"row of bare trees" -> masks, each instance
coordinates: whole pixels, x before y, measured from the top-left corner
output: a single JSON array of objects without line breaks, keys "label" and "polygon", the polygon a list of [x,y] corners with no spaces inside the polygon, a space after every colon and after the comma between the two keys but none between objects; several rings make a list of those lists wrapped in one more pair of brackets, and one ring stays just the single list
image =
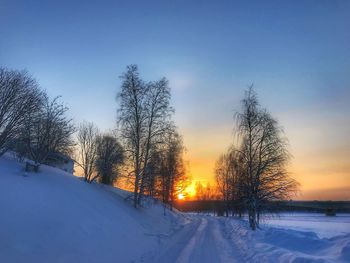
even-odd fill
[{"label": "row of bare trees", "polygon": [[71,120],[66,115],[67,108],[60,102],[58,97],[51,100],[48,96],[39,86],[35,79],[25,71],[9,70],[4,68],[0,68],[0,156],[10,149],[15,150],[20,157],[26,157],[32,160],[38,165],[45,162],[49,153],[69,153],[74,144],[72,136],[75,130]]},{"label": "row of bare trees", "polygon": [[187,186],[185,167],[183,159],[184,148],[182,140],[172,120],[173,109],[170,105],[171,96],[168,82],[165,78],[152,82],[146,82],[141,79],[136,65],[130,65],[121,77],[122,82],[121,89],[116,98],[119,104],[118,112],[118,127],[116,135],[109,134],[105,135],[101,134],[96,126],[91,123],[84,123],[79,126],[77,137],[78,151],[77,164],[82,169],[85,180],[92,183],[98,177],[102,183],[113,184],[116,179],[121,177],[127,181],[128,185],[132,185],[134,206],[139,206],[144,195],[156,197],[162,200],[166,204],[172,205],[178,193]]},{"label": "row of bare trees", "polygon": [[209,182],[205,184],[204,185],[201,181],[197,181],[195,184],[196,199],[199,200],[203,201],[208,200],[214,200],[218,199],[217,189],[210,184]]},{"label": "row of bare trees", "polygon": [[4,68],[0,68],[0,156],[10,149],[14,151],[20,159],[27,158],[33,161],[38,167],[47,160],[49,154],[58,153],[71,156],[75,156],[74,152],[78,152],[76,163],[83,168],[83,173],[86,180],[90,182],[97,179],[106,184],[111,184],[117,176],[116,169],[123,161],[124,156],[122,148],[115,136],[108,134],[100,134],[97,128],[92,123],[84,123],[78,128],[77,140],[74,140],[73,135],[76,129],[72,121],[67,115],[68,108],[60,101],[60,97],[50,99],[46,92],[41,89],[35,79],[25,71],[10,70]]},{"label": "row of bare trees", "polygon": [[[130,65],[121,78],[122,82],[121,89],[117,96],[119,105],[118,112],[118,131],[111,133],[101,133],[94,123],[82,122],[76,130],[71,119],[67,117],[68,108],[63,105],[59,97],[52,99],[41,89],[35,79],[26,72],[0,68],[0,155],[10,149],[14,150],[21,158],[25,157],[34,161],[36,165],[44,163],[50,153],[60,153],[72,156],[87,182],[92,182],[96,179],[105,184],[113,184],[120,175],[126,177],[133,187],[135,207],[141,204],[142,198],[145,194],[160,198],[166,204],[172,205],[178,193],[186,187],[188,183],[186,176],[185,165],[183,158],[184,150],[183,142],[172,119],[174,111],[170,105],[171,95],[168,81],[164,78],[157,81],[146,82],[141,79],[136,65]],[[72,136],[77,131],[75,141]]]},{"label": "row of bare trees", "polygon": [[221,155],[216,164],[215,170],[218,188],[226,205],[227,215],[230,208],[235,208],[238,213],[247,212],[250,226],[254,231],[259,225],[260,215],[271,201],[290,198],[296,191],[298,187],[298,183],[287,173],[286,167],[290,158],[288,150],[288,144],[282,129],[268,111],[260,106],[258,101],[257,96],[251,86],[246,93],[245,97],[242,101],[242,111],[236,114],[236,128],[237,141],[225,154]]},{"label": "row of bare trees", "polygon": [[102,183],[112,185],[119,175],[119,169],[124,161],[124,151],[116,136],[111,133],[102,134],[96,126],[92,123],[84,122],[78,127],[77,142],[77,151],[76,164],[82,169],[84,180],[90,183],[97,179]]}]

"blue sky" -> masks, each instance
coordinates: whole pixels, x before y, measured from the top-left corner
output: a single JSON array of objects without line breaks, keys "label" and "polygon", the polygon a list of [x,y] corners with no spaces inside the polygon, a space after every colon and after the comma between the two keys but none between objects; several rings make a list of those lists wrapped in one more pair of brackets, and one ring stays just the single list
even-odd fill
[{"label": "blue sky", "polygon": [[[199,180],[212,180],[213,166],[217,157],[232,140],[233,112],[239,109],[239,102],[247,86],[254,83],[262,104],[268,108],[284,127],[289,140],[294,158],[290,170],[301,181],[305,193],[312,190],[313,196],[305,198],[322,198],[320,192],[343,188],[350,189],[350,105],[350,1],[34,1],[0,0],[0,66],[18,69],[26,69],[36,77],[42,86],[51,96],[60,95],[70,108],[70,113],[77,122],[84,120],[94,121],[102,130],[115,128],[116,107],[115,97],[120,85],[119,77],[127,65],[134,63],[139,65],[141,75],[148,81],[165,76],[170,80],[177,123],[184,136],[193,177]],[[335,182],[330,185],[327,180],[336,176]],[[313,186],[315,181],[321,181],[319,189]],[[350,198],[349,194],[341,198]]]}]

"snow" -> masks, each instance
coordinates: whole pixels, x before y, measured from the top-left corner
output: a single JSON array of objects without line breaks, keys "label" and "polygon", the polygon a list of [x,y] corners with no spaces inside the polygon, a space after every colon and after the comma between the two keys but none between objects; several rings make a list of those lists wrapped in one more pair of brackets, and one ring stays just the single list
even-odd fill
[{"label": "snow", "polygon": [[168,212],[168,216],[163,216],[163,209],[159,204],[143,209],[134,209],[125,199],[125,192],[116,190],[110,187],[86,183],[75,177],[58,169],[42,165],[39,173],[24,173],[23,164],[16,163],[10,154],[0,157],[0,174],[1,178],[0,189],[0,262],[116,262],[128,262],[139,259],[143,254],[157,246],[161,235],[170,235],[183,221],[180,214]]},{"label": "snow", "polygon": [[269,216],[263,220],[263,225],[267,225],[282,228],[288,229],[299,230],[309,232],[314,232],[321,238],[329,238],[340,235],[350,234],[350,214],[346,213],[340,213],[335,216],[326,216],[321,213],[285,213],[275,216]]},{"label": "snow", "polygon": [[337,262],[349,262],[350,258],[350,234],[341,235],[330,238],[319,238],[316,233],[274,227],[266,225],[254,232],[248,230],[246,220],[225,220],[225,227],[228,234],[228,238],[231,239],[232,243],[239,247],[243,257],[249,262]]},{"label": "snow", "polygon": [[211,215],[197,214],[190,214],[191,223],[166,240],[162,239],[162,243],[158,249],[144,258],[145,262],[234,262],[257,262],[261,263],[266,262],[349,262],[350,256],[350,234],[338,235],[331,238],[320,238],[316,233],[290,229],[286,229],[265,225],[256,231],[251,231],[246,220],[242,219],[234,218],[215,217]]},{"label": "snow", "polygon": [[143,208],[134,209],[128,198],[129,192],[103,185],[85,183],[80,179],[58,169],[42,165],[39,173],[25,173],[22,164],[16,162],[9,153],[0,158],[0,262],[88,262],[241,262],[350,262],[350,215],[341,215],[334,217],[328,217],[318,214],[296,213],[266,218],[258,231],[250,231],[245,219],[217,217],[201,214],[183,214],[177,211],[166,211],[167,215],[163,217],[163,207],[153,199],[147,199]]},{"label": "snow", "polygon": [[209,262],[245,262],[245,261],[238,252],[238,249],[227,239],[223,236],[224,234],[219,218],[211,217],[200,215],[190,215],[191,223],[186,225],[172,236],[167,239],[169,240],[164,239],[157,250],[150,253],[144,259],[145,262],[159,263],[166,262],[173,262],[177,263],[188,262],[197,262],[204,263]]}]

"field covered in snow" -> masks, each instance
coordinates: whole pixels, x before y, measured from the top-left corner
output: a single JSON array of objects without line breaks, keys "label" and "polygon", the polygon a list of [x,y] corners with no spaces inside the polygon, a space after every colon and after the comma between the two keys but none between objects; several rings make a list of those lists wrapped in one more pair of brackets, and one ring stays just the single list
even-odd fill
[{"label": "field covered in snow", "polygon": [[214,217],[201,214],[187,214],[167,211],[167,215],[163,216],[163,209],[160,203],[149,199],[144,208],[134,209],[126,198],[130,193],[107,186],[85,183],[78,178],[54,168],[43,165],[39,173],[24,173],[22,164],[17,163],[10,154],[0,157],[0,262],[85,262],[229,262],[350,262],[350,215],[346,214],[333,217],[327,217],[321,214],[311,214],[305,213],[285,214],[275,217],[265,218],[261,228],[254,232],[249,229],[246,221],[235,218]]},{"label": "field covered in snow", "polygon": [[326,216],[321,213],[282,213],[275,216],[270,216],[266,217],[263,221],[263,226],[272,226],[280,228],[290,229],[316,233],[320,238],[329,238],[337,236],[346,234],[350,234],[350,213],[339,213],[335,216]]},{"label": "field covered in snow", "polygon": [[[305,220],[309,216],[305,214],[303,218],[298,220],[290,215],[287,216],[288,219],[283,218],[271,220],[266,220],[257,231],[253,232],[248,230],[247,226],[248,224],[246,220],[225,220],[225,227],[228,237],[240,250],[247,262],[349,262],[350,256],[350,234],[348,228],[342,230],[347,234],[339,233],[334,233],[332,238],[321,237],[325,230],[322,228],[324,223],[322,218],[314,222],[313,231],[306,231],[297,225],[308,225],[304,222],[311,222]],[[295,226],[292,222],[294,221],[298,222]],[[345,223],[344,226],[348,227],[349,223]]]}]

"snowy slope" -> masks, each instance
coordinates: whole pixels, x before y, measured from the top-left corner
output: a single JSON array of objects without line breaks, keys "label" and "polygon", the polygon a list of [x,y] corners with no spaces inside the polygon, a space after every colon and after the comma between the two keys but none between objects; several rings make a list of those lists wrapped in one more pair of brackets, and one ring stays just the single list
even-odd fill
[{"label": "snowy slope", "polygon": [[169,213],[167,217],[162,216],[163,211],[160,205],[155,205],[149,208],[136,210],[123,199],[123,192],[119,192],[110,187],[88,184],[73,176],[55,168],[42,165],[40,173],[24,173],[22,164],[17,163],[9,153],[0,158],[0,212],[0,262],[129,262],[133,260],[138,261],[145,252],[153,249],[157,246],[160,236],[170,234],[179,225],[180,215]]}]

